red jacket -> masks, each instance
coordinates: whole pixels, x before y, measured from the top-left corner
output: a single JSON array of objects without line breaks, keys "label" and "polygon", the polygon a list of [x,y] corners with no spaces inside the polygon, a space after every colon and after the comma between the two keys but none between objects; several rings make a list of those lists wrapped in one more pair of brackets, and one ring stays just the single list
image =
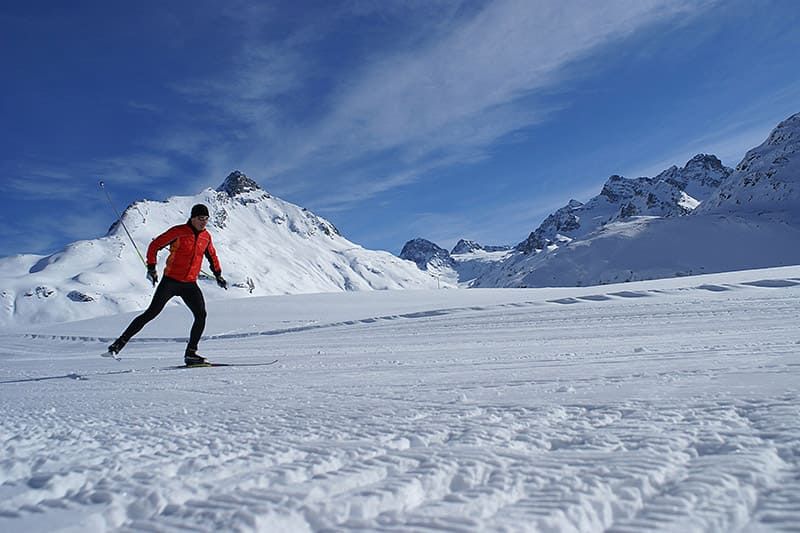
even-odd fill
[{"label": "red jacket", "polygon": [[157,261],[157,252],[166,246],[170,245],[170,252],[164,272],[164,276],[183,282],[196,282],[201,268],[204,254],[208,259],[215,275],[220,274],[222,270],[215,251],[210,234],[205,230],[198,232],[189,223],[185,223],[171,228],[154,239],[149,246],[147,252],[147,265],[155,265]]}]

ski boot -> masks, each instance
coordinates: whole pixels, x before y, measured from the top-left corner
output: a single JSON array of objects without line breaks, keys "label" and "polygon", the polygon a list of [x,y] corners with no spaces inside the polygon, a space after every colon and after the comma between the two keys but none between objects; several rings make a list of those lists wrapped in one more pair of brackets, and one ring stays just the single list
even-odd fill
[{"label": "ski boot", "polygon": [[195,350],[187,349],[184,356],[184,362],[186,366],[205,366],[210,365],[208,359],[204,357],[197,354]]},{"label": "ski boot", "polygon": [[127,341],[121,338],[119,338],[107,347],[107,353],[101,354],[105,357],[110,357],[119,360],[120,358],[118,354],[124,347]]}]

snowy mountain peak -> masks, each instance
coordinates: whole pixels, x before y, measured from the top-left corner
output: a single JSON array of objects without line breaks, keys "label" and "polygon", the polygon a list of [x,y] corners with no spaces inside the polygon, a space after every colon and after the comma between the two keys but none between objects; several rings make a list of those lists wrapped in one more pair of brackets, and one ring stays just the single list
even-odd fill
[{"label": "snowy mountain peak", "polygon": [[221,185],[216,190],[219,192],[224,192],[232,197],[243,193],[261,190],[263,189],[253,180],[240,171],[236,170],[231,172]]},{"label": "snowy mountain peak", "polygon": [[604,196],[611,202],[618,202],[621,197],[628,194],[622,189],[627,180],[623,177],[619,175],[613,175],[608,178],[601,191],[600,195]]},{"label": "snowy mountain peak", "polygon": [[728,179],[733,172],[731,168],[724,166],[716,156],[705,154],[698,154],[688,161],[682,169],[674,168],[675,172],[668,176],[663,173],[658,175],[655,179],[662,179],[669,182],[699,201],[707,199],[715,189]]},{"label": "snowy mountain peak", "polygon": [[567,207],[574,209],[579,207],[583,205],[583,203],[577,200],[573,199],[571,199],[567,205]]},{"label": "snowy mountain peak", "polygon": [[463,239],[460,239],[450,253],[454,255],[461,255],[480,251],[492,253],[511,250],[513,247],[509,245],[483,245],[475,241]]},{"label": "snowy mountain peak", "polygon": [[796,218],[800,204],[800,112],[780,123],[760,146],[749,150],[732,175],[698,211],[698,213],[743,212],[780,212],[789,213]]},{"label": "snowy mountain peak", "polygon": [[684,171],[698,169],[713,170],[721,172],[728,170],[722,163],[721,160],[712,154],[701,154],[696,155],[688,161],[684,168]]},{"label": "snowy mountain peak", "polygon": [[772,146],[791,145],[795,148],[798,148],[797,143],[800,142],[800,113],[796,113],[782,122],[772,131],[765,144]]},{"label": "snowy mountain peak", "polygon": [[483,246],[476,242],[471,240],[460,239],[453,249],[452,248],[451,254],[462,254],[471,252],[477,250],[482,250]]}]

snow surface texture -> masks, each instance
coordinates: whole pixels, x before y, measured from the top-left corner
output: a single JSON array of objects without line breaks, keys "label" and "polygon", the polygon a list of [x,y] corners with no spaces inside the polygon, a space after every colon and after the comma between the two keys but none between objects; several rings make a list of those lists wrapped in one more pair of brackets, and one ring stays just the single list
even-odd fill
[{"label": "snow surface texture", "polygon": [[800,266],[587,288],[460,291],[389,291],[267,297],[210,301],[208,336],[200,347],[220,362],[249,363],[280,358],[274,366],[169,370],[180,361],[190,313],[172,306],[126,347],[121,363],[96,356],[134,315],[119,315],[0,336],[0,531],[184,531],[188,530],[347,531],[770,531],[795,530],[800,521]]},{"label": "snow surface texture", "polygon": [[[200,280],[207,299],[234,298],[252,295],[287,294],[340,291],[437,288],[437,279],[387,252],[367,250],[345,239],[331,223],[305,209],[272,196],[240,172],[232,172],[217,190],[209,189],[195,196],[171,197],[166,202],[140,201],[127,208],[121,217],[141,253],[145,254],[151,239],[175,225],[186,223],[193,204],[204,203],[211,209],[209,227],[230,291],[225,291],[217,287],[213,279]],[[120,224],[116,223],[104,238],[74,242],[51,256],[22,255],[0,259],[0,328],[33,323],[50,323],[89,318],[146,308],[154,290],[145,276],[145,267]],[[166,248],[159,255],[159,271],[163,270],[169,252]],[[204,262],[205,272],[210,273],[208,263]]]}]

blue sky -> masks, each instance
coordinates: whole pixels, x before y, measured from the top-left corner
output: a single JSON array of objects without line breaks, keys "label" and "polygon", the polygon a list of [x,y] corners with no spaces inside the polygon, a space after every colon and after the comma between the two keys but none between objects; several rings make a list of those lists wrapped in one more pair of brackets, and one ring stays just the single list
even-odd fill
[{"label": "blue sky", "polygon": [[140,198],[159,200],[218,186],[231,170],[242,170],[275,195],[329,218],[348,238],[366,247],[399,252],[405,241],[420,235],[449,248],[461,237],[489,244],[514,244],[524,239],[549,213],[574,198],[584,201],[597,193],[609,175],[648,176],[699,153],[714,153],[732,167],[781,120],[800,110],[800,3],[794,0],[444,1],[153,1],[131,3],[99,1],[3,3],[0,7],[0,117],[0,168],[4,197],[0,218],[0,255],[55,252],[70,241],[101,236],[115,219],[96,184],[103,177],[120,208]]}]

